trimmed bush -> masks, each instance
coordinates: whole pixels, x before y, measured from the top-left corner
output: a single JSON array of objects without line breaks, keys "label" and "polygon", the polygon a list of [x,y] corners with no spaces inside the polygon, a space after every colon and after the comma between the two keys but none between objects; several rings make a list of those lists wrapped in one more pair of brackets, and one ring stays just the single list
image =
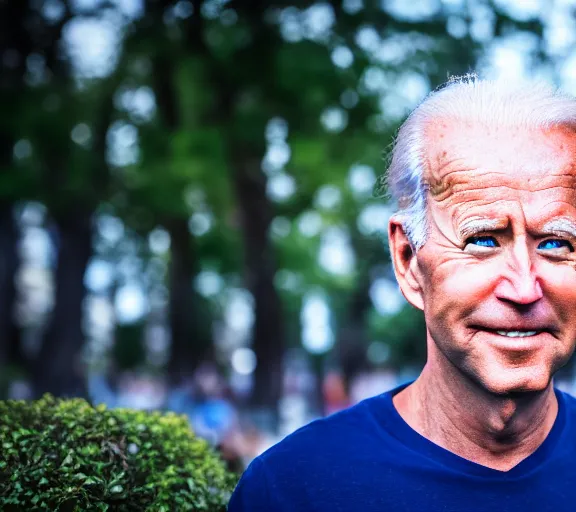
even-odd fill
[{"label": "trimmed bush", "polygon": [[185,416],[120,409],[109,410],[102,406],[93,407],[81,399],[60,400],[47,395],[38,401],[0,401],[0,510],[55,511],[184,511],[224,511],[237,478],[226,470],[224,464],[206,442],[193,434]]}]

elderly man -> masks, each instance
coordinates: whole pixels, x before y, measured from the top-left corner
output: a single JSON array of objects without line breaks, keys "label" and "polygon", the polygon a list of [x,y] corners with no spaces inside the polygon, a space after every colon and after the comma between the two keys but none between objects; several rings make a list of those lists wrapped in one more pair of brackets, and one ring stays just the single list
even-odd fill
[{"label": "elderly man", "polygon": [[397,280],[407,301],[424,312],[427,328],[427,362],[417,381],[366,400],[349,409],[305,426],[253,461],[242,478],[230,502],[229,512],[439,511],[576,511],[576,400],[554,388],[551,379],[573,354],[576,338],[576,101],[541,85],[518,86],[463,77],[432,94],[414,111],[399,131],[388,175],[388,189],[400,209],[389,221],[389,241]]}]

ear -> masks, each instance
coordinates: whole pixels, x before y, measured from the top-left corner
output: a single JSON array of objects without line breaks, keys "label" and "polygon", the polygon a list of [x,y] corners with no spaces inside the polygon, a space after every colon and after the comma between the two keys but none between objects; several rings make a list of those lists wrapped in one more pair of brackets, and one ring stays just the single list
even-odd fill
[{"label": "ear", "polygon": [[413,306],[422,310],[424,309],[420,270],[418,264],[416,250],[410,242],[405,232],[401,221],[393,216],[389,222],[388,231],[390,248],[392,261],[396,278],[403,294],[407,301]]}]

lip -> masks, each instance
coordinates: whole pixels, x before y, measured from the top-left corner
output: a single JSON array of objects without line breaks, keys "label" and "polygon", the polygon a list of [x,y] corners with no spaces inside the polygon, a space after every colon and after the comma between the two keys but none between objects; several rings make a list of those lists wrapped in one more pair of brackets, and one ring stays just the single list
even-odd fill
[{"label": "lip", "polygon": [[489,332],[497,335],[497,331],[519,331],[521,332],[536,331],[540,334],[544,333],[553,334],[554,330],[551,326],[547,325],[530,325],[522,324],[524,325],[509,326],[511,325],[503,326],[492,326],[472,325],[471,328],[475,330]]},{"label": "lip", "polygon": [[[510,337],[504,336],[490,330],[484,329],[478,330],[488,336],[489,336],[491,344],[503,350],[514,352],[537,350],[543,346],[546,342],[547,337],[551,335],[549,331],[545,330],[542,330],[535,335],[523,337]],[[515,329],[527,331],[528,329],[524,328],[522,329]],[[514,330],[512,329],[500,329],[503,330]],[[530,329],[534,331],[539,329]]]}]

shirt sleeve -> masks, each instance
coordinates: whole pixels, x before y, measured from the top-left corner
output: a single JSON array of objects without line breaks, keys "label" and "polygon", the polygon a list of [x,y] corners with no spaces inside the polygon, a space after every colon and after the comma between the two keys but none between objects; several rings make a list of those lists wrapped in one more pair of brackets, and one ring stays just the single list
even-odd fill
[{"label": "shirt sleeve", "polygon": [[228,512],[269,512],[272,510],[269,495],[269,487],[266,469],[263,462],[260,457],[256,457],[248,467],[242,476],[231,497],[228,507]]}]

